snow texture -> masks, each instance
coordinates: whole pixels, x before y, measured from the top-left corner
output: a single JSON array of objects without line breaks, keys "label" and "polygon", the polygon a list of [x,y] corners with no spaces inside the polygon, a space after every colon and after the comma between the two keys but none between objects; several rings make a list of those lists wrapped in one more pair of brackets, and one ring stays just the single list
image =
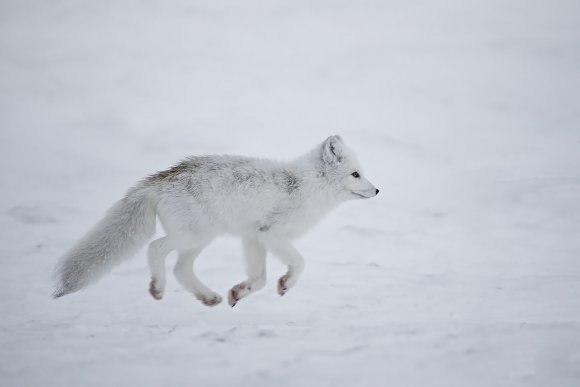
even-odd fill
[{"label": "snow texture", "polygon": [[[0,1],[0,243],[0,385],[5,386],[358,386],[580,386],[580,57],[580,2],[575,0],[401,1],[396,0],[196,1],[5,1]],[[276,280],[285,268],[270,258],[267,287],[231,308],[225,303],[209,309],[179,287],[171,276],[164,301],[154,301],[147,292],[149,277],[144,251],[90,288],[58,300],[51,299],[51,272],[59,257],[78,240],[135,181],[152,172],[166,168],[186,155],[227,153],[286,159],[299,155],[336,132],[357,151],[367,176],[382,192],[374,199],[346,203],[296,244],[307,260],[302,280],[284,298],[275,294]],[[200,278],[223,295],[244,277],[239,240],[224,237],[205,250],[196,265]]]}]

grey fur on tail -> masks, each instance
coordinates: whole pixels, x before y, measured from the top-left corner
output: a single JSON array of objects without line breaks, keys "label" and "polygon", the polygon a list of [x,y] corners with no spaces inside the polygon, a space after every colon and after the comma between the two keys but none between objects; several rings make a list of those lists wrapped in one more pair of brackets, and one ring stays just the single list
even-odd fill
[{"label": "grey fur on tail", "polygon": [[96,281],[125,259],[130,257],[152,237],[155,231],[156,219],[156,214],[153,202],[146,186],[138,185],[128,191],[125,197],[113,205],[102,219],[70,250],[63,257],[55,269],[54,275],[57,283],[52,296],[57,298],[79,290]]}]

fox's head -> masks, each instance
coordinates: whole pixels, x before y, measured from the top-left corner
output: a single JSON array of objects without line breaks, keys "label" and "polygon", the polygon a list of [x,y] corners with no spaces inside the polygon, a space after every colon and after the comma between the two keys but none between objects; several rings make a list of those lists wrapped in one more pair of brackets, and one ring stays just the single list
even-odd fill
[{"label": "fox's head", "polygon": [[347,147],[341,137],[337,135],[333,135],[326,139],[322,145],[322,159],[327,177],[332,180],[333,184],[339,191],[339,195],[345,200],[361,198],[367,199],[376,196],[380,191],[367,180],[353,151]]}]

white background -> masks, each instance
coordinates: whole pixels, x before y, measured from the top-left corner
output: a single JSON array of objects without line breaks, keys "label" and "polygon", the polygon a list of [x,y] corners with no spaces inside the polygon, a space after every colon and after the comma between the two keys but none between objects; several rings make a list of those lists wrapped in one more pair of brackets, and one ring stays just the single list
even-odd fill
[{"label": "white background", "polygon": [[[0,381],[3,386],[269,386],[580,386],[580,1],[506,0],[468,1],[375,0],[223,1],[1,1],[0,10]],[[274,258],[269,261],[267,288],[231,308],[225,303],[211,310],[198,302],[170,277],[165,300],[156,303],[147,292],[149,276],[143,251],[91,288],[58,300],[51,300],[51,270],[57,260],[138,178],[167,167],[186,155],[226,153],[285,159],[302,154],[336,132],[357,152],[368,177],[382,191],[376,199],[345,203],[296,244],[306,258],[306,269],[300,283],[281,299],[275,292],[276,280],[285,270]],[[223,295],[244,277],[239,241],[224,237],[207,249],[196,263],[199,277]]]}]

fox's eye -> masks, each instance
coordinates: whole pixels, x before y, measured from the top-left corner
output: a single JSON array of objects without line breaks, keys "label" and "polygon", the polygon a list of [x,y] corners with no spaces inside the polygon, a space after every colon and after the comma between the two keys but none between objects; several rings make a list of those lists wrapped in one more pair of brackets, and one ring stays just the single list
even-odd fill
[{"label": "fox's eye", "polygon": [[354,172],[350,175],[356,178],[359,178],[360,176],[360,174],[359,173],[355,171],[356,172]]}]

